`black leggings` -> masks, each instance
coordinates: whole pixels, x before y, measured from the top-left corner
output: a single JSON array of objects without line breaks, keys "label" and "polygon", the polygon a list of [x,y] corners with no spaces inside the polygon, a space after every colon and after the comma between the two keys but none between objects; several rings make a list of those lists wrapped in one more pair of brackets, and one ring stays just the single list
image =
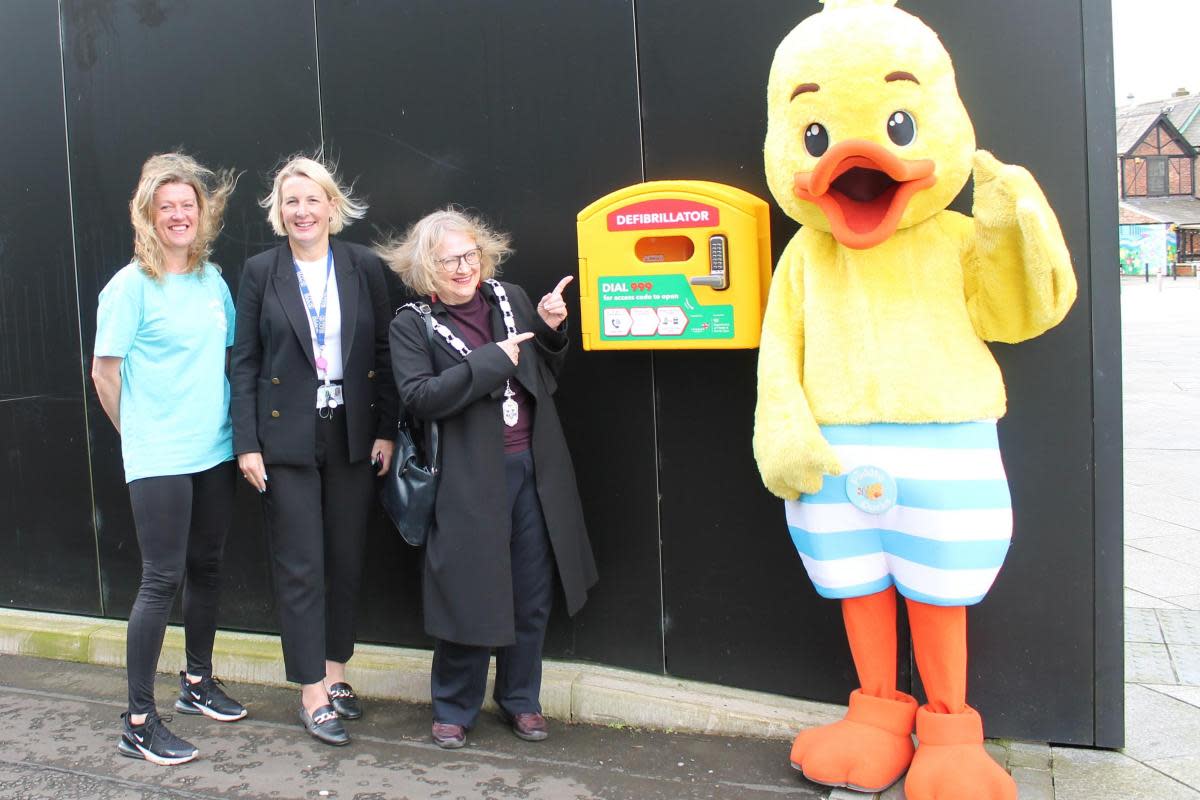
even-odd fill
[{"label": "black leggings", "polygon": [[170,612],[178,587],[184,585],[183,603],[187,672],[200,677],[211,675],[211,658],[215,635],[222,550],[231,519],[236,476],[236,462],[229,461],[199,473],[145,478],[128,483],[142,563],[142,576],[139,591],[130,614],[127,635],[127,667],[130,714],[146,714],[155,710],[153,681]]}]

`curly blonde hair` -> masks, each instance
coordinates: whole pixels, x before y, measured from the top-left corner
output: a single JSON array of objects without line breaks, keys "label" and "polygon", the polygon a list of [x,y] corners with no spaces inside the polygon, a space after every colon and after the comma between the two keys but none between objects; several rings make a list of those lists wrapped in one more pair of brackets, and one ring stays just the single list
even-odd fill
[{"label": "curly blonde hair", "polygon": [[513,253],[510,235],[496,230],[480,217],[457,206],[452,205],[427,215],[411,225],[402,237],[394,237],[374,245],[375,251],[408,288],[420,295],[434,295],[436,290],[435,277],[440,269],[436,259],[446,233],[450,231],[459,232],[473,239],[481,250],[480,279],[486,280],[500,274],[499,265]]},{"label": "curly blonde hair", "polygon": [[134,256],[142,271],[156,281],[161,281],[166,271],[165,252],[154,226],[156,192],[164,185],[176,183],[190,186],[196,194],[198,217],[197,235],[188,249],[187,272],[199,272],[211,254],[211,248],[222,228],[225,207],[240,175],[231,170],[212,171],[181,151],[152,155],[143,165],[139,181],[129,204],[131,222],[134,232]]},{"label": "curly blonde hair", "polygon": [[282,186],[287,179],[298,176],[310,179],[323,189],[333,207],[329,225],[329,234],[336,234],[354,221],[364,218],[369,206],[352,195],[353,186],[343,186],[336,173],[336,164],[325,162],[319,153],[315,157],[299,154],[288,158],[282,167],[275,173],[271,193],[259,201],[259,205],[267,211],[268,219],[273,230],[278,236],[286,236],[287,232],[282,217]]}]

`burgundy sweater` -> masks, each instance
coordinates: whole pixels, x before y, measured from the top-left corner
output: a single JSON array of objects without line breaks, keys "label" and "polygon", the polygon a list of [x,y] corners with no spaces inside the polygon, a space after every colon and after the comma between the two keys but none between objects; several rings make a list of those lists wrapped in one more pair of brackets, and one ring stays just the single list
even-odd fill
[{"label": "burgundy sweater", "polygon": [[[473,350],[494,341],[491,324],[492,307],[478,290],[472,299],[460,305],[452,305],[441,299],[453,325],[461,339]],[[534,401],[514,377],[509,383],[515,394],[514,399],[518,405],[518,420],[516,425],[511,427],[504,425],[504,453],[509,454],[528,450],[531,444]]]}]

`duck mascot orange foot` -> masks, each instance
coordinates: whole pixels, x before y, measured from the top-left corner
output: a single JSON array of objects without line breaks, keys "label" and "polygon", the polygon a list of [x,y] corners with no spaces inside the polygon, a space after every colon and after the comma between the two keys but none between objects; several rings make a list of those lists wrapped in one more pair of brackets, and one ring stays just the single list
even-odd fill
[{"label": "duck mascot orange foot", "polygon": [[[773,278],[761,342],[753,450],[766,488],[784,500],[788,527],[807,572],[821,596],[839,599],[859,682],[844,720],[799,734],[792,749],[791,763],[813,782],[867,791],[881,791],[909,771],[904,790],[909,800],[1008,800],[1017,796],[1014,782],[983,748],[983,721],[966,702],[966,607],[980,601],[993,583],[1008,549],[1012,526],[1009,490],[998,448],[996,425],[1007,405],[1001,373],[985,342],[1020,342],[1058,325],[1074,302],[1077,283],[1056,217],[1031,174],[975,149],[974,130],[958,93],[949,56],[932,30],[889,0],[825,0],[825,8],[796,27],[777,48],[769,80],[765,163],[770,190],[782,208],[803,226],[786,247]],[[927,705],[897,690],[897,592],[904,596]],[[974,174],[973,217],[945,209]]]}]

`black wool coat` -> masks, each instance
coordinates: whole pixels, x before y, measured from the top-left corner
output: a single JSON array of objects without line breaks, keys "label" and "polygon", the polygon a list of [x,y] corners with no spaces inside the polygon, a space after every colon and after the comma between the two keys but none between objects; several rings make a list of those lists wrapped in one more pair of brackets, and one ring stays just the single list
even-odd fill
[{"label": "black wool coat", "polygon": [[[231,405],[235,453],[262,452],[265,464],[316,465],[316,394],[321,381],[317,378],[307,311],[301,295],[290,248],[286,243],[247,259],[240,278],[236,309],[236,326],[230,373]],[[382,262],[369,248],[330,238],[340,302],[343,364],[343,386],[350,462],[368,459],[375,438],[394,440],[396,429],[396,395],[387,348],[391,311]]]},{"label": "black wool coat", "polygon": [[[502,403],[506,378],[518,381],[532,398],[535,407],[531,446],[538,491],[568,612],[573,616],[585,603],[587,590],[598,580],[569,453],[552,396],[557,388],[556,376],[564,360],[568,342],[566,334],[548,327],[536,312],[523,288],[504,282],[518,332],[534,332],[536,337],[521,344],[518,366],[494,342],[475,349],[465,359],[435,332],[430,346],[423,318],[409,308],[400,311],[390,325],[390,345],[393,371],[402,405],[419,419],[440,421],[441,472],[435,508],[435,523],[426,546],[423,590],[425,631],[433,637],[462,644],[504,647],[515,642],[513,598],[509,544],[511,532],[504,467]],[[508,338],[492,287],[481,283],[479,290],[492,308],[492,334],[497,341]],[[434,318],[458,334],[441,302],[430,304]]]}]

